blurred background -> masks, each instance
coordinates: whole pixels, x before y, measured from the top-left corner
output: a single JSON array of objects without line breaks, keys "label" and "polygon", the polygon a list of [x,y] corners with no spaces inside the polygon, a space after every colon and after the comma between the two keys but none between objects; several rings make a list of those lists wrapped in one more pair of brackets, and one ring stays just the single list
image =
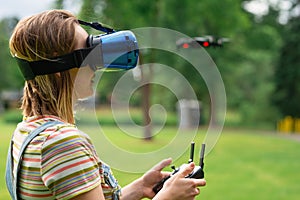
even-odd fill
[{"label": "blurred background", "polygon": [[[223,37],[228,38],[230,42],[224,44],[222,48],[210,47],[206,49],[218,67],[225,85],[227,97],[227,113],[226,124],[232,126],[262,127],[276,129],[278,121],[288,116],[296,119],[300,115],[298,101],[300,87],[299,78],[298,36],[299,20],[299,1],[293,0],[260,0],[246,1],[238,0],[234,1],[230,0],[219,1],[215,0],[188,0],[184,1],[164,0],[149,1],[95,0],[83,0],[79,1],[65,0],[47,0],[42,2],[36,1],[16,1],[2,2],[0,20],[0,41],[1,45],[0,56],[1,63],[0,72],[0,112],[2,113],[16,106],[23,83],[21,75],[8,49],[8,41],[13,28],[20,18],[51,8],[61,8],[70,10],[80,18],[86,21],[99,21],[118,30],[145,27],[161,27],[178,31],[192,37],[197,37],[209,35],[216,37]],[[187,63],[173,58],[165,52],[160,52],[146,55],[143,62],[148,63],[152,58],[173,67],[187,77],[203,106],[203,111],[208,113],[210,100],[204,83],[199,81],[193,70],[187,70]],[[105,104],[110,95],[113,86],[112,82],[116,80],[111,78],[114,74],[103,77],[101,92],[99,96],[99,103]],[[175,97],[166,92],[160,92],[159,99],[154,91],[150,97],[152,102],[164,99],[164,102],[175,102]],[[137,94],[133,101],[137,106],[141,101],[141,95]],[[208,123],[210,117],[206,114],[202,117],[203,123]],[[153,86],[153,91],[163,89]]]},{"label": "blurred background", "polygon": [[[227,99],[227,109],[223,136],[209,158],[211,169],[207,164],[207,169],[211,175],[211,185],[207,187],[207,191],[203,190],[203,199],[295,199],[300,196],[299,176],[297,171],[300,167],[299,161],[300,115],[300,53],[300,0],[187,0],[183,1],[169,0],[133,0],[129,1],[119,0],[46,0],[40,1],[18,0],[6,1],[0,0],[1,5],[0,14],[0,139],[7,142],[16,124],[22,119],[19,108],[24,81],[19,71],[15,61],[9,53],[8,45],[10,34],[19,19],[48,9],[67,9],[84,21],[98,21],[115,29],[119,30],[143,27],[161,27],[171,29],[185,34],[191,37],[204,37],[209,35],[214,38],[225,38],[229,40],[218,46],[209,45],[204,47],[215,63],[222,77],[225,86]],[[178,124],[177,110],[175,105],[178,100],[168,89],[157,85],[146,85],[133,94],[130,104],[136,109],[132,114],[133,120],[138,124],[148,123],[147,115],[143,114],[151,104],[162,104],[170,113],[166,125],[172,127]],[[188,79],[201,103],[201,113],[200,128],[208,125],[212,116],[210,109],[211,100],[205,84],[184,60],[180,60],[167,52],[156,50],[142,54],[143,63],[159,62],[173,67]],[[112,91],[118,77],[122,76],[122,72],[104,74],[101,80],[101,85],[97,89],[97,106],[103,110],[98,119],[109,126],[114,124],[110,113],[104,110],[110,105]],[[1,158],[5,159],[7,144],[1,141]],[[234,179],[234,169],[247,171]],[[4,186],[4,181],[0,189],[0,199],[2,192],[8,199]],[[152,140],[151,131],[145,134],[145,138]],[[193,51],[193,47],[185,46],[183,50],[188,51]],[[234,185],[227,184],[227,180],[235,182]],[[1,169],[1,175],[4,170],[4,163]],[[220,198],[220,194],[224,194],[224,198]],[[255,163],[262,164],[257,167]],[[253,196],[255,192],[259,196]],[[91,29],[87,32],[93,33]]]}]

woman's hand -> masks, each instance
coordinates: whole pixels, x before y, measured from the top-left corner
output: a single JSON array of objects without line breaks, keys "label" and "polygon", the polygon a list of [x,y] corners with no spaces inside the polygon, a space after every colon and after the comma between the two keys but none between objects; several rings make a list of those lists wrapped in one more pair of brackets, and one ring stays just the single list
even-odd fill
[{"label": "woman's hand", "polygon": [[122,190],[121,200],[136,200],[144,198],[153,198],[153,200],[192,200],[200,193],[199,186],[204,186],[207,182],[203,179],[196,179],[184,178],[188,175],[194,170],[195,164],[193,163],[187,164],[181,167],[180,171],[173,175],[165,182],[163,187],[156,195],[153,191],[153,187],[160,181],[171,174],[170,172],[162,172],[162,169],[171,164],[172,160],[170,158],[163,160],[148,171],[141,177],[130,184],[124,187]]},{"label": "woman's hand", "polygon": [[156,200],[170,200],[168,199],[177,200],[193,200],[200,192],[199,186],[205,186],[207,182],[203,179],[199,179],[185,178],[186,176],[192,172],[195,166],[194,162],[181,167],[180,171],[175,174],[169,179],[166,181],[163,187],[160,191],[154,198]]},{"label": "woman's hand", "polygon": [[155,194],[152,190],[153,187],[162,179],[167,176],[171,174],[167,172],[162,172],[162,169],[167,166],[171,164],[172,160],[170,159],[166,159],[164,160],[163,160],[148,171],[141,177],[124,187],[121,192],[121,200],[139,200],[146,197],[149,198],[153,198]]},{"label": "woman's hand", "polygon": [[148,198],[152,198],[156,195],[155,194],[153,191],[153,187],[160,181],[165,177],[169,176],[170,174],[170,172],[162,172],[163,168],[171,164],[172,160],[171,158],[163,160],[161,162],[156,165],[151,169],[144,174],[141,178],[143,187],[143,196]]}]

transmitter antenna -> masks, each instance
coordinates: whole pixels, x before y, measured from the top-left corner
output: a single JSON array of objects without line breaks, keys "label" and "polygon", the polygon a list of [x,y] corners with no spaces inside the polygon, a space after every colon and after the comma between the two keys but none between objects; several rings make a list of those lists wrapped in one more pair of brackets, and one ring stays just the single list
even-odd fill
[{"label": "transmitter antenna", "polygon": [[190,156],[190,158],[188,162],[189,163],[193,162],[194,156],[194,152],[195,142],[191,142]]},{"label": "transmitter antenna", "polygon": [[201,148],[200,157],[199,165],[203,170],[204,166],[204,158],[205,148],[205,144],[203,143]]}]

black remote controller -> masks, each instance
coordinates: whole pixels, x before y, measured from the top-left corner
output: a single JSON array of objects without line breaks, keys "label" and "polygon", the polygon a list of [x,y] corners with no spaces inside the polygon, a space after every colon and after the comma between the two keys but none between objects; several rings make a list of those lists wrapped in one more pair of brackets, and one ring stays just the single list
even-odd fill
[{"label": "black remote controller", "polygon": [[[204,160],[205,144],[202,144],[201,152],[200,153],[200,157],[199,166],[195,166],[195,167],[192,173],[185,177],[188,178],[192,178],[199,179],[204,178],[204,170],[203,172],[204,166]],[[172,166],[173,171],[171,175],[166,177],[163,179],[153,187],[153,191],[156,193],[157,193],[162,189],[163,185],[171,176],[175,174],[179,171],[181,167],[177,168],[174,166]],[[195,143],[193,141],[191,144],[190,158],[188,162],[188,163],[193,162],[194,152],[194,147]]]}]

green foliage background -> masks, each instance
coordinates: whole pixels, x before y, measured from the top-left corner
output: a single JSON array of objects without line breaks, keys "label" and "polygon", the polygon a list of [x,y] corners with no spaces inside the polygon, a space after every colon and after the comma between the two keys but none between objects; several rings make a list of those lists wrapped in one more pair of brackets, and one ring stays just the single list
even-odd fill
[{"label": "green foliage background", "polygon": [[[277,120],[286,115],[299,116],[298,93],[298,71],[299,65],[298,52],[298,31],[299,21],[297,17],[286,24],[280,24],[277,19],[281,11],[275,6],[269,6],[269,14],[259,17],[244,10],[244,4],[249,1],[237,0],[205,0],[201,1],[195,0],[178,1],[168,0],[141,1],[137,0],[128,1],[118,0],[82,0],[71,2],[81,6],[80,12],[75,13],[78,17],[87,21],[99,21],[109,25],[118,30],[153,26],[166,28],[178,31],[192,37],[207,35],[212,35],[230,38],[230,42],[225,44],[223,48],[210,48],[206,49],[216,64],[222,76],[226,90],[228,111],[237,115],[239,120],[230,123],[236,125],[258,126],[256,124],[267,124],[273,128]],[[8,42],[11,32],[18,19],[14,18],[1,19],[0,26],[0,42],[1,46],[0,53],[0,91],[11,89],[21,89],[23,80],[14,61],[9,53]],[[209,118],[210,99],[206,86],[195,74],[193,70],[186,70],[189,64],[167,53],[153,50],[149,54],[144,56],[144,63],[156,62],[172,66],[186,77],[193,87],[206,112],[206,118]],[[167,108],[174,109],[175,97],[166,89],[152,85],[151,102],[163,104]],[[115,73],[103,76],[99,90],[101,104],[105,102],[109,97],[115,82],[122,74]],[[55,0],[52,8],[65,8],[64,0]],[[136,93],[132,103],[138,106],[141,100],[141,94]],[[298,1],[290,1],[292,5],[291,10],[298,5]]]}]

